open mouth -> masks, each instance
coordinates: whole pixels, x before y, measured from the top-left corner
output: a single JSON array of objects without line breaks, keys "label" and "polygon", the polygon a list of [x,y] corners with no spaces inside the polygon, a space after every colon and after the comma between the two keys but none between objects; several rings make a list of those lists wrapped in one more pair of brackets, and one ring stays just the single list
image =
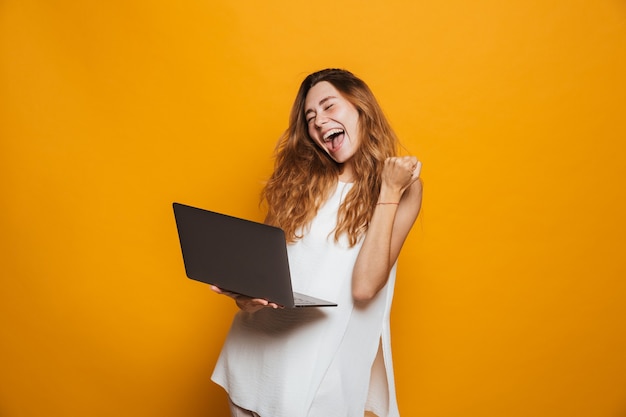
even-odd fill
[{"label": "open mouth", "polygon": [[344,137],[345,132],[341,129],[336,128],[330,130],[325,134],[323,138],[323,142],[330,145],[330,150],[334,150],[341,145]]}]

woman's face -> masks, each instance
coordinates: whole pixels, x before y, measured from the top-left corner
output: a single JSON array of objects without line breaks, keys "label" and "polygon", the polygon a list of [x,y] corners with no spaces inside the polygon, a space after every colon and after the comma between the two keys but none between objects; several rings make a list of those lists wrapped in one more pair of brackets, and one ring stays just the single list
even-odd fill
[{"label": "woman's face", "polygon": [[357,150],[360,144],[359,115],[354,105],[344,98],[332,84],[326,81],[321,81],[310,88],[305,100],[304,112],[309,134],[312,140],[334,160],[339,163],[344,163],[350,160]]}]

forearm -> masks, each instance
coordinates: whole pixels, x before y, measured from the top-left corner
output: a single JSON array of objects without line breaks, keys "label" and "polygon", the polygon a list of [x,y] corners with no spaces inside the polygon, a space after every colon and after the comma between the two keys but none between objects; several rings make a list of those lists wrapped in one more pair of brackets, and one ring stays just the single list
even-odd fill
[{"label": "forearm", "polygon": [[396,258],[392,252],[392,237],[396,215],[402,194],[400,190],[392,190],[382,187],[380,196],[369,225],[367,233],[355,264],[352,280],[352,291],[355,301],[366,301],[374,297],[387,281],[389,273]]}]

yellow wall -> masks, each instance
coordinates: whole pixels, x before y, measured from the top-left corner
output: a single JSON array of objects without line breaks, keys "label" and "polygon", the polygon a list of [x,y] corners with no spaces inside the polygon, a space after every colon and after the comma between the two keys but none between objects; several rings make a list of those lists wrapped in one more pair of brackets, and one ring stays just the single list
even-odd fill
[{"label": "yellow wall", "polygon": [[399,402],[404,416],[453,417],[618,417],[626,414],[626,241],[626,143],[626,4],[619,0],[340,1],[300,2],[117,0],[56,1],[6,0],[0,2],[0,331],[0,414],[4,417],[41,416],[196,417],[227,415],[224,395],[208,378],[235,307],[202,285],[185,279],[170,204],[176,200],[259,220],[258,193],[271,168],[273,145],[284,127],[299,82],[309,72],[329,66],[346,67],[370,83],[407,148],[424,161],[425,199],[421,216],[403,251],[392,319]]}]

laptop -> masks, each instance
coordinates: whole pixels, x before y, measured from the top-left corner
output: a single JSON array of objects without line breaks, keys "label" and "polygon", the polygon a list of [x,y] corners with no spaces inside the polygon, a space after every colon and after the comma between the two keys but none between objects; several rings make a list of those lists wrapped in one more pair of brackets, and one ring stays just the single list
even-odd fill
[{"label": "laptop", "polygon": [[175,202],[173,207],[186,274],[188,278],[215,286],[223,290],[255,298],[262,298],[287,308],[306,307],[332,307],[338,304],[306,295],[293,292],[288,260],[285,235],[283,229]]}]

